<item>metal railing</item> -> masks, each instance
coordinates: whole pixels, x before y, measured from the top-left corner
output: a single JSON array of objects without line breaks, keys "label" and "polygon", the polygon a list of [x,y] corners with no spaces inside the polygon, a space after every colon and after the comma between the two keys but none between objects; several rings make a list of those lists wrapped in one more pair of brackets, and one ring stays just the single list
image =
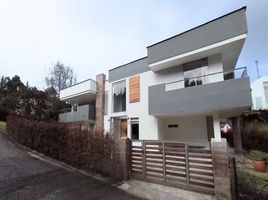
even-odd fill
[{"label": "metal railing", "polygon": [[[190,78],[186,78],[176,81],[165,83],[166,86],[174,84],[178,84],[182,87],[181,88],[185,87],[189,87],[198,85],[209,84],[207,83],[222,81],[232,79],[236,79],[245,77],[249,76],[247,74],[247,67],[240,67],[242,68],[237,68],[232,70],[228,70],[212,73],[207,74],[205,75],[192,77]],[[219,76],[218,78],[218,75],[222,75],[222,79],[221,81]],[[213,78],[213,77],[217,80],[209,80],[209,78]]]}]

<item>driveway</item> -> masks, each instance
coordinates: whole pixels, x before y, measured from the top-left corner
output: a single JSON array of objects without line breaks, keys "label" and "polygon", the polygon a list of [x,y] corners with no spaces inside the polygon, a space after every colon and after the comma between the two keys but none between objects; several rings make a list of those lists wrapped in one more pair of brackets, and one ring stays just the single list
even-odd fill
[{"label": "driveway", "polygon": [[14,145],[8,138],[6,135],[0,133],[0,199],[3,200],[67,200],[106,199],[126,200],[127,199],[140,199],[126,193],[115,187],[95,179],[73,173],[57,167],[48,164],[34,158],[29,155],[23,150]]}]

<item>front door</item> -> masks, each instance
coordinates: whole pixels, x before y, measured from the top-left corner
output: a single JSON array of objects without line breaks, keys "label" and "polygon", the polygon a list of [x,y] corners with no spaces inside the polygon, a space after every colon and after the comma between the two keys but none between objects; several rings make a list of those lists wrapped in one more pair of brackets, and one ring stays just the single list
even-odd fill
[{"label": "front door", "polygon": [[127,119],[121,119],[120,122],[120,138],[125,137],[127,137]]}]

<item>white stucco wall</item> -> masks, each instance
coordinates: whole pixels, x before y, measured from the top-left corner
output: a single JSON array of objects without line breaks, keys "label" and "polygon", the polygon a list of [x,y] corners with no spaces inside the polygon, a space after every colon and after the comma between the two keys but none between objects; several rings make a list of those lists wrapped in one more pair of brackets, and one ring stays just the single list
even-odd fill
[{"label": "white stucco wall", "polygon": [[[116,113],[112,113],[112,84],[121,80],[116,81],[111,83],[107,83],[106,88],[108,92],[108,115],[105,115],[104,120],[104,126],[106,131],[110,131],[110,123],[109,119],[112,117],[128,117],[128,137],[132,138],[131,137],[130,124],[130,118],[139,118],[139,135],[140,139],[165,139],[166,137],[161,131],[166,123],[157,118],[148,114],[148,87],[150,86],[181,80],[183,79],[183,74],[182,67],[178,66],[164,73],[159,72],[155,73],[152,71],[148,71],[144,73],[140,74],[140,102],[133,103],[129,103],[129,78],[121,79],[126,81],[126,102],[126,112]],[[179,129],[180,135],[180,139],[187,140],[198,140],[207,141],[206,126],[206,120],[205,116],[201,117],[202,118],[193,116],[192,118],[180,118],[180,124]],[[217,72],[222,71],[222,64],[219,57],[213,58],[213,62],[209,62],[208,71],[211,72]],[[167,139],[176,139],[178,136],[173,130],[167,137]],[[223,78],[219,77],[220,82]]]},{"label": "white stucco wall", "polygon": [[[263,77],[255,81],[251,84],[252,93],[253,109],[264,109],[268,108],[268,104],[267,106],[266,103],[264,89],[264,82],[268,82],[268,76],[264,77]],[[259,98],[260,104],[259,102],[259,106],[257,102]]]},{"label": "white stucco wall", "polygon": [[[188,117],[167,118],[160,119],[160,130],[159,134],[161,139],[164,140],[174,140],[184,142],[207,142],[208,140],[207,133],[206,116],[186,116]],[[177,128],[175,127],[170,128],[167,126],[172,124],[177,124],[178,126]]]}]

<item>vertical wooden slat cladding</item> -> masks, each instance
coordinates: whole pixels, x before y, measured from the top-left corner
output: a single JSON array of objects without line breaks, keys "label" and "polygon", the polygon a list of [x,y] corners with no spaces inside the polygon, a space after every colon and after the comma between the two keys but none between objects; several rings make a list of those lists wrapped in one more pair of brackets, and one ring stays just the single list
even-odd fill
[{"label": "vertical wooden slat cladding", "polygon": [[133,76],[129,78],[129,101],[130,103],[139,102],[140,100],[140,77],[139,75],[137,76]]}]

